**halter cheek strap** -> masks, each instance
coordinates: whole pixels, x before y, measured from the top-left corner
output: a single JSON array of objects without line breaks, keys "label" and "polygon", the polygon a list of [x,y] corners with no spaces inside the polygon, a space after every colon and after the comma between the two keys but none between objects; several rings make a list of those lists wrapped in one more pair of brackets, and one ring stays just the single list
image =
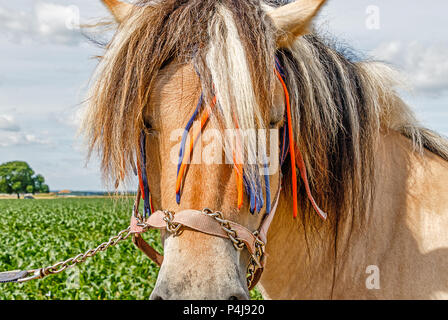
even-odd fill
[{"label": "halter cheek strap", "polygon": [[140,143],[141,161],[142,165],[138,167],[137,171],[138,171],[139,184],[141,192],[141,195],[144,201],[144,217],[148,217],[154,212],[153,208],[152,199],[149,187],[147,171],[146,154],[146,133],[142,130],[140,139]]}]

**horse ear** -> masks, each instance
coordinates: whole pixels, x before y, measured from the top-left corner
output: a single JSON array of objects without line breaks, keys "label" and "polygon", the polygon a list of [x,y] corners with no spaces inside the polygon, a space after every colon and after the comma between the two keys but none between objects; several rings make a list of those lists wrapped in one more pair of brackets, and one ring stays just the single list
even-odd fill
[{"label": "horse ear", "polygon": [[133,7],[133,5],[128,3],[123,2],[116,0],[102,0],[105,5],[106,5],[113,15],[118,23],[122,22],[127,18]]},{"label": "horse ear", "polygon": [[302,36],[308,33],[308,28],[312,21],[326,1],[327,0],[298,0],[296,1],[270,11],[268,14],[272,19],[279,32],[277,43],[279,47],[287,47],[292,44],[297,37]]}]

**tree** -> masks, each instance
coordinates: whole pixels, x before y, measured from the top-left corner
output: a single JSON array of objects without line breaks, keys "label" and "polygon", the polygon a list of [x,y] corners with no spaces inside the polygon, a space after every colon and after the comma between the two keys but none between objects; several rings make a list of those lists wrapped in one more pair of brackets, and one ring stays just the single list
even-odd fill
[{"label": "tree", "polygon": [[43,184],[41,187],[40,192],[43,193],[49,193],[50,191],[49,186],[47,184]]},{"label": "tree", "polygon": [[40,174],[37,174],[35,180],[35,186],[36,190],[41,190],[39,191],[45,193],[49,191],[42,191],[45,181],[44,177]]},{"label": "tree", "polygon": [[26,188],[26,192],[29,193],[34,193],[34,187],[30,185],[29,184]]},{"label": "tree", "polygon": [[45,183],[44,177],[40,174],[36,175],[34,171],[26,162],[18,161],[14,161],[12,162],[8,162],[0,165],[0,193],[17,194],[17,197],[20,198],[20,193],[33,193],[37,192],[48,193],[50,188]]}]

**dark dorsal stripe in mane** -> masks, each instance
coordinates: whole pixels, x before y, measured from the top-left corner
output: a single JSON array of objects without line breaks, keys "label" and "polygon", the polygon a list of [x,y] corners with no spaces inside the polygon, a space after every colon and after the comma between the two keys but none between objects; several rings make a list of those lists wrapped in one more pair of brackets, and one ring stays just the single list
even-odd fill
[{"label": "dark dorsal stripe in mane", "polygon": [[[383,78],[371,72],[368,66],[375,63],[360,60],[351,50],[340,50],[333,40],[327,41],[315,34],[300,38],[291,49],[280,50],[280,56],[286,70],[290,91],[296,93],[293,101],[296,114],[296,138],[304,152],[311,176],[311,183],[316,199],[336,222],[344,218],[363,219],[372,202],[375,189],[374,173],[375,159],[375,150],[380,134],[380,129],[387,125],[380,122],[384,117],[384,110],[398,108],[387,104],[393,104],[400,100],[396,92],[392,71],[385,67],[380,71],[385,74]],[[423,147],[448,161],[448,141],[432,131],[420,126],[408,106],[403,105],[401,124],[397,128],[393,123],[390,129],[396,130],[413,141],[415,149],[419,152]],[[307,219],[314,217],[312,209],[306,198],[304,185],[300,188],[302,211]],[[289,174],[288,168],[284,166],[285,174]]]},{"label": "dark dorsal stripe in mane", "polygon": [[[373,146],[379,130],[378,115],[366,97],[364,81],[364,71],[331,47],[316,35],[309,35],[301,39],[302,44],[311,48],[317,63],[319,73],[311,73],[308,65],[289,50],[281,50],[282,62],[287,68],[290,90],[296,93],[295,102],[296,118],[298,122],[296,135],[302,149],[307,156],[307,163],[312,174],[311,182],[316,199],[334,218],[338,219],[346,211],[365,211],[367,202],[373,192]],[[306,200],[305,187],[301,185],[301,199],[302,211],[307,216],[312,214],[311,208]],[[332,100],[333,106],[318,93],[320,89],[326,89]],[[315,85],[323,82],[327,88],[321,88]],[[303,74],[309,74],[312,79],[306,79]],[[316,81],[313,77],[320,78]],[[288,170],[285,165],[284,170]]]},{"label": "dark dorsal stripe in mane", "polygon": [[[328,173],[329,179],[328,183],[330,193],[329,197],[333,198],[333,204],[347,211],[347,207],[340,204],[356,207],[359,212],[365,211],[369,193],[373,193],[373,163],[374,159],[373,146],[379,125],[376,121],[377,114],[366,100],[362,75],[362,70],[340,53],[327,45],[319,37],[311,35],[306,38],[316,47],[320,61],[328,78],[332,95],[335,101],[340,120],[340,125],[337,129],[336,138],[332,147],[328,153]],[[350,89],[344,83],[344,79],[350,83]],[[344,70],[343,75],[337,66]]]}]

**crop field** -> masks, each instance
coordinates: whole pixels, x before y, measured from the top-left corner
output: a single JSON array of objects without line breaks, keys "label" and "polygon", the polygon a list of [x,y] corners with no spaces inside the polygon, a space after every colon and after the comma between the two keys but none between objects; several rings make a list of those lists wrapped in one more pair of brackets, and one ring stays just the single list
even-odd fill
[{"label": "crop field", "polygon": [[[38,269],[75,256],[97,246],[128,226],[132,207],[132,199],[78,199],[25,200],[0,200],[0,271]],[[76,266],[62,273],[23,284],[0,284],[0,300],[13,299],[102,300],[131,299],[148,299],[154,287],[158,273],[158,267],[134,247],[133,242],[129,239],[104,252],[99,252],[95,257],[88,259],[86,263]],[[151,231],[143,236],[152,245],[162,253],[159,231]],[[255,290],[251,292],[252,298],[261,299],[261,295]]]}]

